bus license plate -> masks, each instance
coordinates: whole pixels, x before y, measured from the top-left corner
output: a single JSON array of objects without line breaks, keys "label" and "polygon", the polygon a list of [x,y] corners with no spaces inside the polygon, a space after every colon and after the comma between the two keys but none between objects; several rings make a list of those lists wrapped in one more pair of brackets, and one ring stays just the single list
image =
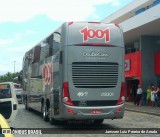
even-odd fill
[{"label": "bus license plate", "polygon": [[102,112],[102,110],[91,110],[91,112],[89,113],[94,114],[101,114]]}]

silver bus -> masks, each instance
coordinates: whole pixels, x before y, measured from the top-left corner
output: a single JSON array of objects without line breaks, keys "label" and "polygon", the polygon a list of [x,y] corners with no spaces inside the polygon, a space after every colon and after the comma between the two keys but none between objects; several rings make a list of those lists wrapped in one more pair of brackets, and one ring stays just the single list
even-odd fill
[{"label": "silver bus", "polygon": [[102,123],[104,119],[119,119],[123,118],[124,114],[125,85],[124,72],[124,50],[123,33],[121,27],[117,24],[108,24],[100,22],[67,22],[35,46],[25,54],[23,61],[23,79],[24,100],[25,108],[28,109],[32,108],[42,113],[44,121],[49,121],[54,124],[61,120],[61,121],[72,120],[91,120],[97,123]]}]

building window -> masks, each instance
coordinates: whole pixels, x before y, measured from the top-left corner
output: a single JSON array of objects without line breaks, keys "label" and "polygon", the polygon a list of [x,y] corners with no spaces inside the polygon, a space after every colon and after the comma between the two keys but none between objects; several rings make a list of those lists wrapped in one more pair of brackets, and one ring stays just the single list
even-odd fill
[{"label": "building window", "polygon": [[125,46],[125,54],[132,53],[138,51],[140,51],[140,45],[139,41],[136,41],[133,43]]}]

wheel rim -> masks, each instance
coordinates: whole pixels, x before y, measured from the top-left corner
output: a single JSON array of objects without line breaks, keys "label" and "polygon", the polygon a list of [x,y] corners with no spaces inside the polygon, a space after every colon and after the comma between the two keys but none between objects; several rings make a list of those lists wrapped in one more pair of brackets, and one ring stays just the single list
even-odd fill
[{"label": "wheel rim", "polygon": [[27,102],[25,102],[25,106],[26,110],[28,109]]},{"label": "wheel rim", "polygon": [[43,112],[43,118],[47,117],[46,116],[46,111],[44,107]]}]

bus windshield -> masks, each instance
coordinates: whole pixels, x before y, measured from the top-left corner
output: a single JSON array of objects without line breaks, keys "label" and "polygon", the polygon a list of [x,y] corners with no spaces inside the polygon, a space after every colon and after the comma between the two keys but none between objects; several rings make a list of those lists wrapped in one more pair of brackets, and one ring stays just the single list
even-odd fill
[{"label": "bus windshield", "polygon": [[0,99],[11,98],[11,90],[9,85],[7,84],[0,84]]}]

